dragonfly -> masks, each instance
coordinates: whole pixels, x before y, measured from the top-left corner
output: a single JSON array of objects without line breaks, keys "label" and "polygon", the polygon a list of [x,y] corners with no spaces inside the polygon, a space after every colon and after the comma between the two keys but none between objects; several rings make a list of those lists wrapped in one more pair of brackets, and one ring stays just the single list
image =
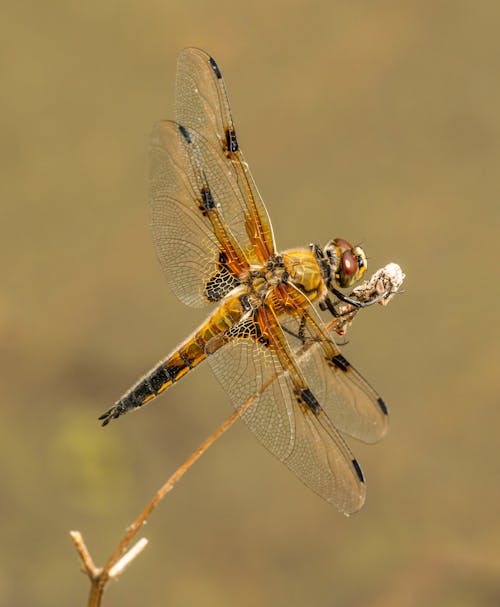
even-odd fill
[{"label": "dragonfly", "polygon": [[261,443],[311,489],[346,515],[358,511],[364,503],[366,490],[362,469],[343,436],[347,435],[366,443],[375,443],[387,433],[388,411],[384,400],[339,351],[334,332],[321,319],[319,310],[340,317],[339,302],[355,310],[381,301],[387,292],[364,303],[343,292],[361,279],[368,265],[364,250],[342,238],[334,238],[323,247],[316,244],[279,252],[269,216],[240,148],[221,71],[215,60],[201,49],[187,48],[179,53],[176,78],[175,121],[162,120],[153,127],[150,146],[150,220],[152,235],[160,265],[174,293],[188,306],[210,308],[208,319],[181,344],[144,376],[99,418],[103,425],[152,401],[206,359],[243,420]]}]

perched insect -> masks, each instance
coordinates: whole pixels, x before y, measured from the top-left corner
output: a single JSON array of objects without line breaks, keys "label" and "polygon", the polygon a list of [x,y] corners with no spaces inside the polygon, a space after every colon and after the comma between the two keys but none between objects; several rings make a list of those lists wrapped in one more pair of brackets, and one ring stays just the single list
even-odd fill
[{"label": "perched insect", "polygon": [[312,302],[338,316],[339,301],[356,309],[381,300],[387,292],[365,303],[344,295],[339,289],[349,287],[362,277],[368,264],[363,249],[337,237],[321,248],[317,245],[278,252],[269,217],[240,149],[221,72],[214,59],[199,49],[189,48],[182,51],[178,58],[175,107],[176,121],[162,121],[155,126],[151,140],[151,187],[150,198],[152,234],[162,269],[175,293],[187,306],[213,306],[209,317],[185,342],[134,385],[112,408],[100,417],[104,426],[127,411],[148,403],[207,358],[236,408],[246,406],[242,419],[271,453],[287,465],[306,485],[345,514],[357,511],[365,500],[365,485],[361,468],[340,433],[371,443],[380,439],[387,429],[387,408],[383,400],[341,354],[330,331],[323,323]]}]

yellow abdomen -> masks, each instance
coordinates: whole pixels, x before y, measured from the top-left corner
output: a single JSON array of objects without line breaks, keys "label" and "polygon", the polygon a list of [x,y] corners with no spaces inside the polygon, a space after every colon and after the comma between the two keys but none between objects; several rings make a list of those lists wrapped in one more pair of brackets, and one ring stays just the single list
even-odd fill
[{"label": "yellow abdomen", "polygon": [[241,293],[235,292],[234,296],[226,300],[218,307],[207,321],[170,355],[142,378],[110,409],[100,417],[104,426],[112,419],[118,417],[129,410],[135,409],[149,402],[186,374],[206,358],[207,354],[207,345],[211,353],[223,345],[224,341],[218,338],[238,322],[246,311],[245,307],[242,302]]}]

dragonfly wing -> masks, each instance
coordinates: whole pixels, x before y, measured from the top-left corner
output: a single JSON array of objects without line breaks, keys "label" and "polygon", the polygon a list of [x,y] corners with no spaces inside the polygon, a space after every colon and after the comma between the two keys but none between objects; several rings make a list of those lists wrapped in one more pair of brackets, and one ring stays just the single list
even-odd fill
[{"label": "dragonfly wing", "polygon": [[379,440],[385,435],[388,425],[388,413],[386,405],[378,393],[346,359],[340,352],[335,342],[311,304],[291,315],[284,315],[279,319],[286,336],[309,386],[316,396],[325,412],[338,430],[366,443],[373,443]]},{"label": "dragonfly wing", "polygon": [[[285,351],[280,351],[263,340],[262,322],[252,317],[232,327],[225,337],[225,344],[207,357],[215,374],[230,397],[235,408],[244,410],[242,419],[263,445],[301,479],[307,486],[341,511],[347,514],[355,512],[364,504],[365,486],[360,468],[345,442],[317,403],[313,410],[310,398],[314,398],[305,385],[298,391],[291,364]],[[267,335],[276,330],[275,326],[264,328]]]},{"label": "dragonfly wing", "polygon": [[187,48],[180,52],[177,64],[175,107],[175,118],[178,123],[199,132],[217,151],[239,188],[244,220],[244,233],[234,230],[240,242],[249,241],[259,262],[266,261],[275,250],[273,231],[266,208],[256,186],[238,143],[225,86],[220,69],[213,58],[203,51],[195,48]]},{"label": "dragonfly wing", "polygon": [[229,226],[234,226],[242,215],[239,211],[238,189],[220,158],[206,141],[196,132],[169,121],[163,121],[155,125],[151,138],[150,201],[150,221],[153,239],[161,267],[176,295],[185,303],[196,307],[218,301],[238,284],[238,276],[249,262]]}]

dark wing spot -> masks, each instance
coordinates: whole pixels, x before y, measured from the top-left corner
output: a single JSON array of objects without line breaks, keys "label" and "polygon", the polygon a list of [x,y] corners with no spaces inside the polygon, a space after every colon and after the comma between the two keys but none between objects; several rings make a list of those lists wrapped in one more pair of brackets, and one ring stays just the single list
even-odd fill
[{"label": "dark wing spot", "polygon": [[233,275],[227,263],[227,256],[222,250],[219,254],[219,259],[217,263],[217,269],[210,277],[207,281],[205,286],[204,293],[210,303],[219,301],[228,293],[233,289],[240,284],[239,280]]},{"label": "dark wing spot", "polygon": [[385,403],[382,398],[379,397],[377,400],[377,405],[378,403],[379,407],[385,415],[388,415],[388,409]]},{"label": "dark wing spot", "polygon": [[208,280],[205,286],[204,293],[207,298],[210,302],[215,302],[219,301],[228,293],[241,283],[225,268],[221,268],[221,269],[213,273]]},{"label": "dark wing spot", "polygon": [[360,466],[356,459],[353,459],[352,462],[353,466],[360,481],[360,482],[364,483],[364,477]]},{"label": "dark wing spot", "polygon": [[222,79],[222,75],[218,66],[215,60],[211,57],[210,56],[209,61],[210,65],[215,74],[218,79]]},{"label": "dark wing spot", "polygon": [[343,371],[347,371],[350,366],[350,364],[345,357],[341,354],[336,354],[338,355],[333,356],[331,360],[331,361],[336,367],[341,369]]},{"label": "dark wing spot", "polygon": [[216,205],[210,189],[208,186],[204,186],[201,190],[202,209],[205,211],[214,209]]},{"label": "dark wing spot", "polygon": [[301,401],[305,403],[313,413],[317,414],[320,409],[320,405],[315,397],[309,389],[305,389],[301,391],[301,392],[299,397]]},{"label": "dark wing spot", "polygon": [[256,319],[256,313],[254,318],[248,318],[235,324],[224,333],[224,338],[243,338],[247,339],[249,338],[268,346],[268,340],[263,335],[259,324]]},{"label": "dark wing spot", "polygon": [[237,140],[235,130],[233,129],[229,129],[229,127],[226,131],[226,147],[228,152],[232,154],[238,151],[239,147]]},{"label": "dark wing spot", "polygon": [[188,144],[191,144],[192,142],[191,138],[188,132],[184,126],[180,125],[178,127],[181,134],[185,140]]}]

